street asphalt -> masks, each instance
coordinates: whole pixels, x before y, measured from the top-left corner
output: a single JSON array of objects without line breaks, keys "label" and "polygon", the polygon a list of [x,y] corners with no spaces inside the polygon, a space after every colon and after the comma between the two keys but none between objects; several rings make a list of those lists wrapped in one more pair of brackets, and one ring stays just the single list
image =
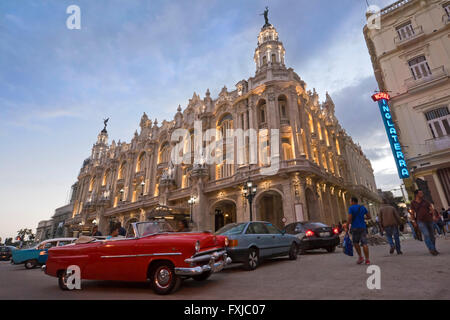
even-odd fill
[{"label": "street asphalt", "polygon": [[301,255],[296,261],[289,261],[286,257],[265,261],[256,271],[243,271],[239,265],[232,265],[222,272],[212,275],[207,281],[201,282],[186,279],[178,291],[168,296],[158,296],[150,288],[148,283],[137,283],[102,281],[82,281],[82,291],[61,291],[57,284],[57,279],[45,275],[40,269],[26,270],[23,265],[12,265],[8,262],[0,262],[0,299],[50,299],[54,300],[99,299],[115,300],[134,299],[140,300],[173,299],[204,300],[208,299],[229,300],[254,299],[258,300],[337,299],[450,299],[450,237],[437,239],[437,247],[441,254],[435,257],[430,255],[422,242],[407,240],[402,241],[404,255],[390,255],[387,245],[370,247],[371,263],[380,267],[381,273],[381,289],[368,289],[367,280],[370,276],[365,265],[356,265],[356,257],[346,257],[338,247],[335,254],[320,250]]}]

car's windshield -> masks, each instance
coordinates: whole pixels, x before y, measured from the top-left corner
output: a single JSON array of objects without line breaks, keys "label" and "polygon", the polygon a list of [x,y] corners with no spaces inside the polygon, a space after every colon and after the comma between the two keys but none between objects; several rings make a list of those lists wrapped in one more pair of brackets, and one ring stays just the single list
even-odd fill
[{"label": "car's windshield", "polygon": [[173,232],[173,228],[170,225],[170,224],[164,221],[152,221],[148,222],[144,222],[136,223],[137,231],[137,237],[141,237],[153,234],[161,233],[166,232]]},{"label": "car's windshield", "polygon": [[215,234],[218,235],[232,235],[241,234],[243,231],[245,227],[246,223],[232,223],[225,226],[218,230]]}]

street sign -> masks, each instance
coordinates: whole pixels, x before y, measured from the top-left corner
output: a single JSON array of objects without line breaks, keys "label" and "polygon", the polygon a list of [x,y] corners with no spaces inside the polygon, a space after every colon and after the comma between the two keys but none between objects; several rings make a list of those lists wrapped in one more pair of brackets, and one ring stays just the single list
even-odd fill
[{"label": "street sign", "polygon": [[375,102],[378,102],[379,107],[385,127],[391,147],[392,152],[397,166],[398,172],[400,179],[405,179],[410,177],[409,171],[407,167],[406,160],[403,152],[398,138],[398,134],[393,122],[392,117],[388,103],[390,97],[388,93],[384,92],[380,92],[373,95],[372,98]]}]

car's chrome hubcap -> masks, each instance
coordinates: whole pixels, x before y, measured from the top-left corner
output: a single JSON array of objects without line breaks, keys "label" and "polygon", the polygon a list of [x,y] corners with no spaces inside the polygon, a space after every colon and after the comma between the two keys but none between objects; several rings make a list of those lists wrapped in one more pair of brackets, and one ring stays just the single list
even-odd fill
[{"label": "car's chrome hubcap", "polygon": [[250,253],[249,260],[250,264],[252,267],[256,267],[258,259],[258,258],[255,252],[251,252],[253,253]]},{"label": "car's chrome hubcap", "polygon": [[166,287],[169,285],[171,278],[171,272],[166,268],[162,268],[157,271],[156,280],[157,285],[162,288]]}]

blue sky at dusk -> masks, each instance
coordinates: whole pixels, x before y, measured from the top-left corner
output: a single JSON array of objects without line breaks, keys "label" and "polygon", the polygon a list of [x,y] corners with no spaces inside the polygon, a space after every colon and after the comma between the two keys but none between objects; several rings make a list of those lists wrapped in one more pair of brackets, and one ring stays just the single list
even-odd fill
[{"label": "blue sky at dusk", "polygon": [[[25,227],[35,229],[39,220],[50,219],[56,208],[66,203],[70,187],[75,182],[83,161],[87,157],[99,131],[103,128],[103,118],[110,117],[108,130],[110,140],[130,141],[144,111],[152,118],[172,120],[179,103],[184,109],[195,91],[203,98],[207,88],[215,98],[225,84],[232,91],[237,82],[254,75],[255,69],[253,58],[258,33],[265,21],[260,15],[267,4],[270,8],[269,20],[277,29],[286,49],[286,65],[293,68],[307,84],[309,89],[316,88],[322,101],[327,90],[335,101],[337,117],[345,129],[362,147],[374,167],[378,188],[395,189],[400,183],[377,106],[369,97],[377,87],[362,31],[365,23],[366,0],[263,0],[200,0],[196,1],[174,0],[0,0],[0,172],[2,203],[0,210],[0,238],[15,236],[18,229]],[[67,7],[73,3],[81,7],[81,30],[70,30],[66,28]],[[394,1],[386,0],[368,2],[383,7]]]}]

